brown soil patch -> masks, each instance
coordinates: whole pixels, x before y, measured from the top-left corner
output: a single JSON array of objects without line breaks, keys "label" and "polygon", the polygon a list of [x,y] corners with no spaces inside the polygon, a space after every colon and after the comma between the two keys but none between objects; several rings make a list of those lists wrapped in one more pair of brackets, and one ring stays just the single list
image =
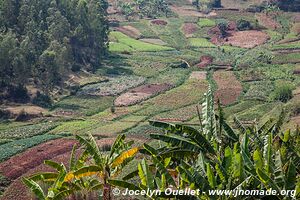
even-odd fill
[{"label": "brown soil patch", "polygon": [[281,26],[276,20],[275,20],[270,16],[269,16],[265,14],[257,14],[256,17],[258,20],[259,24],[260,24],[265,27],[269,29],[275,30],[282,27]]},{"label": "brown soil patch", "polygon": [[27,114],[32,115],[40,116],[43,113],[47,112],[47,110],[38,106],[28,105],[25,105],[21,106],[11,106],[4,109],[7,110],[10,112],[14,115],[18,115],[21,111],[25,111]]},{"label": "brown soil patch", "polygon": [[192,6],[180,6],[182,7],[176,6],[170,6],[172,11],[176,13],[180,16],[184,16],[201,17],[208,17],[217,16],[217,13],[214,11],[211,12],[207,14],[202,13],[198,11]]},{"label": "brown soil patch", "polygon": [[213,61],[213,57],[205,55],[203,56],[201,56],[200,61],[200,62],[197,66],[200,68],[204,68],[210,65]]},{"label": "brown soil patch", "polygon": [[207,72],[203,71],[195,71],[191,73],[190,78],[191,79],[202,80],[206,80],[206,78]]},{"label": "brown soil patch", "polygon": [[19,177],[27,172],[31,169],[43,163],[44,160],[50,159],[58,155],[62,154],[71,150],[73,145],[77,143],[75,140],[65,139],[60,139],[56,140],[50,141],[29,149],[24,152],[12,157],[8,160],[1,163],[0,166],[0,171],[4,176],[9,178],[9,179],[13,180]]},{"label": "brown soil patch", "polygon": [[168,22],[164,20],[156,19],[154,20],[153,21],[152,19],[151,24],[165,26],[169,23]]},{"label": "brown soil patch", "polygon": [[[31,193],[26,186],[22,183],[21,178],[18,178],[8,187],[4,194],[0,199],[3,200],[30,200],[34,199],[31,194]],[[64,163],[67,167],[70,158],[70,154],[71,148],[65,152],[50,159],[52,160],[59,163]],[[52,171],[52,169],[44,164],[41,164],[31,169],[25,174],[22,176],[29,176],[31,175],[39,172]],[[106,144],[112,145],[115,139],[113,138],[107,138],[105,139],[97,140],[97,145],[102,146]],[[137,138],[127,138],[129,139],[133,139],[139,143],[143,144],[143,143],[147,141],[145,139]],[[98,199],[98,197],[94,199]],[[81,152],[81,150],[78,151]]]},{"label": "brown soil patch", "polygon": [[224,43],[225,44],[239,47],[246,48],[253,48],[257,46],[265,43],[269,38],[269,36],[265,33],[260,31],[250,30],[248,31],[244,31],[234,32],[228,37],[226,39]]},{"label": "brown soil patch", "polygon": [[224,105],[228,105],[234,103],[238,98],[242,92],[243,89],[241,84],[236,78],[233,72],[231,71],[225,71],[219,70],[221,71],[216,71],[213,76],[214,80],[216,81],[218,88],[215,94],[215,100],[220,99],[220,102]]},{"label": "brown soil patch", "polygon": [[123,26],[119,27],[116,27],[115,30],[118,31],[119,31],[130,37],[137,39],[141,37],[142,35],[140,31],[134,27],[132,26]]},{"label": "brown soil patch", "polygon": [[172,86],[173,85],[165,84],[147,84],[149,85],[144,85],[133,89],[119,96],[115,101],[115,105],[118,106],[126,106],[133,105],[149,98],[161,92],[163,92],[170,89]]},{"label": "brown soil patch", "polygon": [[182,28],[182,29],[184,33],[187,38],[192,37],[194,33],[198,30],[198,26],[194,23],[185,23]]},{"label": "brown soil patch", "polygon": [[152,44],[161,45],[166,45],[168,44],[160,39],[146,38],[144,39],[138,39],[141,41]]}]

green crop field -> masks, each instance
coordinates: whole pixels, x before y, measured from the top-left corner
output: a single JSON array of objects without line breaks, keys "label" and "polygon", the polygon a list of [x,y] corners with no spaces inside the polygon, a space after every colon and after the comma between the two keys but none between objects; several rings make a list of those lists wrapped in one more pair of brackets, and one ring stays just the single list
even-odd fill
[{"label": "green crop field", "polygon": [[111,42],[110,46],[111,44],[110,50],[113,52],[118,52],[129,51],[127,52],[136,51],[144,51],[148,52],[165,51],[173,50],[173,48],[164,46],[146,43],[129,37],[124,34],[120,32],[115,31],[110,33],[110,37],[111,37],[113,41],[117,41],[115,42]]},{"label": "green crop field", "polygon": [[212,48],[217,47],[205,38],[190,38],[189,41],[191,46],[193,47]]},{"label": "green crop field", "polygon": [[14,141],[4,144],[0,145],[0,162],[5,160],[16,154],[20,153],[29,148],[45,142],[51,140],[63,137],[60,135],[49,135],[45,134],[47,135],[42,135],[34,136],[30,138],[22,139]]},{"label": "green crop field", "polygon": [[200,18],[198,24],[200,27],[213,27],[217,24],[216,23],[214,20],[206,18]]},{"label": "green crop field", "polygon": [[[105,183],[114,188],[128,187],[161,191],[169,184],[179,189],[196,188],[207,193],[208,189],[235,189],[242,186],[248,189],[261,189],[265,191],[271,188],[296,190],[299,195],[299,172],[300,82],[300,20],[297,5],[290,6],[294,1],[272,1],[272,6],[261,0],[229,0],[215,1],[209,0],[201,1],[175,0],[157,1],[109,0],[108,4],[95,1],[48,1],[42,0],[37,3],[29,1],[4,1],[0,3],[0,182],[0,199],[29,200],[34,198],[30,190],[48,198],[63,200],[59,195],[66,195],[78,189],[75,195],[65,198],[78,199],[98,199],[98,188]],[[45,169],[41,159],[49,151],[39,150],[30,160],[33,166],[25,166],[23,174],[18,174],[29,158],[18,158],[25,152],[30,152],[49,140],[51,149],[64,148],[60,155],[49,153],[46,158],[59,162],[59,178],[53,186],[53,178],[45,184],[48,175],[35,177],[37,182],[26,181],[30,188],[23,187],[22,178]],[[56,139],[65,142],[64,138],[77,146],[76,160],[83,151],[82,161],[74,162],[70,160],[71,150],[55,143]],[[1,168],[10,164],[12,168],[11,174],[19,176],[7,182],[9,176]],[[199,199],[224,199],[200,194]],[[117,145],[112,144],[123,133],[127,139],[119,138]],[[128,180],[122,178],[130,173],[133,178]],[[289,197],[278,196],[278,199],[289,199]],[[94,136],[96,144],[92,142],[90,135]],[[149,199],[136,195],[136,199]],[[152,199],[165,199],[154,195]]]}]

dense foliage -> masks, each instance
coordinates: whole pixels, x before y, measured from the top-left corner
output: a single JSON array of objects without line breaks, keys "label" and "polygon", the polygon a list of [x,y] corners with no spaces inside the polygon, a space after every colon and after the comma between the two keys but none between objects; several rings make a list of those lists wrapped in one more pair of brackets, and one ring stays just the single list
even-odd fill
[{"label": "dense foliage", "polygon": [[45,92],[51,91],[55,85],[62,85],[64,79],[71,70],[81,68],[91,71],[95,70],[101,64],[101,59],[106,53],[108,42],[108,22],[106,18],[108,3],[104,0],[77,0],[71,1],[65,0],[61,1],[55,0],[28,1],[22,0],[0,0],[0,47],[1,51],[0,60],[0,89],[8,88],[18,85],[22,86],[30,82],[39,86]]},{"label": "dense foliage", "polygon": [[128,18],[129,17],[137,14],[140,18],[147,17],[154,18],[163,15],[167,16],[171,11],[166,0],[135,0],[131,3],[122,1],[119,0],[117,3],[119,8],[124,15]]},{"label": "dense foliage", "polygon": [[[150,125],[164,129],[165,134],[150,134],[151,138],[160,141],[160,147],[156,149],[145,143],[142,147],[131,148],[132,142],[125,143],[125,135],[120,135],[112,146],[110,152],[101,152],[95,140],[91,135],[87,138],[77,136],[78,140],[86,149],[77,162],[74,156],[75,147],[71,155],[69,170],[64,165],[48,161],[44,162],[55,169],[56,173],[40,173],[27,178],[23,178],[23,182],[29,187],[39,199],[64,199],[69,196],[78,199],[95,195],[95,191],[103,190],[103,199],[107,200],[112,199],[111,192],[112,186],[133,190],[157,190],[162,191],[152,196],[148,193],[144,195],[152,199],[176,198],[183,199],[232,199],[233,196],[209,195],[210,190],[267,190],[271,188],[282,195],[276,195],[276,199],[289,199],[296,198],[299,194],[299,168],[300,164],[299,147],[299,130],[282,132],[281,127],[285,116],[283,111],[278,120],[270,119],[260,126],[245,127],[235,117],[236,130],[231,127],[224,119],[223,111],[220,105],[215,113],[213,92],[209,89],[202,104],[202,110],[199,114],[200,129],[178,124],[174,124],[156,121],[151,121]],[[164,193],[165,189],[170,187],[183,190],[187,188],[198,190],[202,192],[193,196],[168,195]],[[135,158],[139,163],[135,169],[121,179],[117,175],[135,156],[138,152],[143,154],[143,159]],[[44,182],[51,186],[45,193],[38,182]],[[260,193],[252,197],[259,198],[266,198]],[[291,193],[282,193],[282,190],[295,191]],[[234,199],[245,199],[246,197],[242,195]]]}]

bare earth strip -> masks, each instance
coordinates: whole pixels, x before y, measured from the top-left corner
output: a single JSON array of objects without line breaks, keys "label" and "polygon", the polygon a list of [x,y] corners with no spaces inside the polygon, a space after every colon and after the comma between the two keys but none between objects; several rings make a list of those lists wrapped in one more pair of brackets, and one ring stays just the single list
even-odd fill
[{"label": "bare earth strip", "polygon": [[238,98],[242,92],[243,89],[241,84],[236,78],[233,72],[231,71],[216,71],[213,76],[214,79],[217,84],[218,88],[215,94],[215,100],[220,99],[221,104],[225,105],[229,105],[235,102]]},{"label": "bare earth strip", "polygon": [[227,41],[224,43],[226,44],[239,47],[246,48],[253,48],[257,46],[265,43],[269,38],[269,37],[266,33],[259,31],[252,30],[248,31],[244,31],[234,32],[230,35],[232,36],[227,37]]},{"label": "bare earth strip", "polygon": [[16,179],[24,174],[31,169],[43,163],[44,160],[50,159],[58,155],[62,154],[71,150],[73,145],[77,143],[75,140],[65,139],[59,139],[57,140],[50,141],[29,149],[24,152],[12,157],[8,160],[0,163],[0,172],[6,177],[12,180]]},{"label": "bare earth strip", "polygon": [[[27,187],[22,183],[21,178],[18,178],[8,187],[4,194],[0,199],[3,200],[32,200],[34,199],[31,194]],[[71,152],[71,148],[67,148],[69,149],[63,153],[56,156],[51,159],[52,160],[59,163],[64,163],[67,167],[69,161]],[[21,175],[24,177],[29,176],[36,173],[41,172],[50,172],[51,170],[52,169],[43,164],[41,164],[34,167],[28,171],[24,174]],[[97,143],[100,147],[104,145],[112,145],[115,139],[113,138],[107,138],[99,140],[98,139]],[[141,143],[147,142],[146,141],[140,138],[130,138],[128,139],[133,139],[138,143],[143,144]],[[97,197],[93,198],[89,198],[89,200],[96,200],[99,198]],[[81,150],[78,151],[81,152]]]},{"label": "bare earth strip", "polygon": [[169,90],[172,86],[168,84],[151,84],[147,85],[144,85],[133,89],[119,96],[115,101],[115,105],[118,106],[126,106],[133,105],[140,102],[145,100],[161,92],[163,92]]}]

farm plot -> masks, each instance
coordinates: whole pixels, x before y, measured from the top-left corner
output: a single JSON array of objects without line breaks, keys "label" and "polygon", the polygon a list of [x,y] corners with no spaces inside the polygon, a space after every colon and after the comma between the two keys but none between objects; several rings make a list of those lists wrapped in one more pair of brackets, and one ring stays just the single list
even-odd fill
[{"label": "farm plot", "polygon": [[143,121],[148,117],[144,116],[137,116],[131,115],[121,119],[103,124],[100,126],[94,128],[94,129],[88,132],[92,133],[94,135],[105,137],[114,137],[116,133],[117,134],[123,133],[139,124],[139,123]]},{"label": "farm plot", "polygon": [[139,137],[147,139],[151,138],[148,136],[151,134],[158,134],[163,133],[163,131],[162,129],[149,125],[146,121],[145,123],[141,123],[141,124],[127,131],[126,134],[129,137],[133,137],[131,136],[137,137]]},{"label": "farm plot", "polygon": [[276,21],[276,20],[265,14],[256,14],[256,17],[259,23],[260,24],[265,27],[269,29],[274,30],[281,28],[281,24]]},{"label": "farm plot", "polygon": [[48,141],[63,137],[60,135],[54,135],[44,134],[46,135],[41,135],[30,137],[32,138],[27,138],[13,141],[5,144],[0,145],[0,162],[5,160],[17,154],[22,152],[27,149],[42,143]]},{"label": "farm plot", "polygon": [[0,172],[5,176],[13,180],[19,177],[24,174],[29,170],[43,163],[44,160],[53,158],[54,157],[69,151],[72,149],[73,145],[77,143],[75,140],[65,139],[56,139],[58,140],[49,141],[37,146],[27,150],[26,151],[22,153],[12,157],[8,160],[0,164]]},{"label": "farm plot", "polygon": [[168,20],[168,24],[164,26],[150,25],[149,26],[153,32],[157,33],[156,34],[159,38],[167,43],[174,48],[179,49],[186,47],[187,42],[184,33],[181,31],[180,31],[184,22],[184,20],[180,18],[169,18]]},{"label": "farm plot", "polygon": [[143,105],[144,108],[137,112],[136,111],[136,115],[148,116],[152,116],[156,114],[188,106],[199,102],[203,97],[203,95],[207,89],[208,83],[204,80],[200,81],[195,79],[190,79],[185,82],[185,83],[178,87],[166,92],[166,93],[160,95],[144,102]]},{"label": "farm plot", "polygon": [[98,124],[100,123],[95,120],[79,120],[81,121],[76,120],[74,121],[72,121],[66,122],[58,126],[49,133],[54,134],[60,134],[64,133],[71,134],[80,134],[84,133],[89,130],[93,128],[96,125],[100,125]]},{"label": "farm plot", "polygon": [[190,70],[181,68],[170,68],[172,69],[168,69],[162,72],[156,76],[150,78],[147,82],[150,84],[165,84],[177,86],[181,84],[187,79],[190,72]]},{"label": "farm plot", "polygon": [[215,81],[218,87],[217,91],[215,93],[215,98],[220,100],[220,102],[224,105],[229,105],[233,103],[238,100],[238,98],[241,94],[243,89],[241,84],[236,78],[233,72],[231,71],[216,71],[213,76],[213,78]]},{"label": "farm plot", "polygon": [[14,116],[16,116],[22,111],[23,111],[29,115],[31,116],[35,116],[39,117],[43,115],[43,114],[47,112],[47,110],[43,108],[37,106],[27,105],[29,106],[24,105],[26,106],[11,106],[4,109],[7,110]]},{"label": "farm plot", "polygon": [[216,46],[207,39],[205,38],[189,38],[189,42],[191,47],[204,48],[215,48]]},{"label": "farm plot", "polygon": [[248,86],[249,88],[244,96],[245,99],[257,99],[266,101],[268,100],[270,95],[274,88],[274,86],[272,82],[270,81],[261,81],[257,82],[253,82],[248,84],[250,86]]},{"label": "farm plot", "polygon": [[147,43],[131,38],[124,34],[120,32],[115,31],[110,33],[110,51],[115,52],[121,52],[128,51],[126,52],[139,51],[143,51],[148,52],[146,51],[152,52],[161,51],[165,51],[174,50],[173,48],[165,46],[158,45]]},{"label": "farm plot", "polygon": [[300,49],[300,41],[296,41],[294,42],[279,44],[277,44],[271,47],[272,50],[287,50]]},{"label": "farm plot", "polygon": [[189,120],[196,116],[197,116],[197,110],[196,108],[197,104],[193,104],[195,105],[192,105],[180,108],[179,109],[166,112],[161,113],[153,117],[152,119],[160,121],[175,122],[184,122]]},{"label": "farm plot", "polygon": [[200,18],[198,22],[198,24],[201,28],[206,27],[212,27],[216,26],[216,24],[215,20],[207,18]]},{"label": "farm plot", "polygon": [[225,42],[223,43],[225,44],[239,47],[246,48],[253,48],[257,46],[265,43],[269,38],[268,34],[265,33],[260,31],[250,30],[248,31],[241,31],[230,33],[232,34],[228,37],[227,37]]},{"label": "farm plot", "polygon": [[263,104],[257,105],[253,107],[242,112],[236,114],[237,118],[243,121],[252,121],[258,119],[262,119],[262,117],[272,110],[272,109],[280,104],[281,103],[265,103]]},{"label": "farm plot", "polygon": [[275,55],[272,61],[272,63],[277,64],[284,64],[293,63],[295,64],[300,63],[300,52],[295,52],[297,53],[280,54]]},{"label": "farm plot", "polygon": [[212,17],[217,15],[216,12],[211,12],[207,14],[202,13],[197,11],[194,7],[190,6],[171,6],[171,10],[180,16],[189,17]]},{"label": "farm plot", "polygon": [[132,38],[139,39],[142,35],[140,31],[136,28],[132,26],[126,25],[128,26],[124,26],[116,27],[115,30],[120,32]]},{"label": "farm plot", "polygon": [[193,33],[194,35],[195,31],[196,33],[199,27],[198,28],[197,24],[193,23],[184,23],[183,27],[182,25],[182,30],[185,35],[185,37],[190,38],[188,37],[193,37]]},{"label": "farm plot", "polygon": [[77,94],[78,95],[82,95],[101,96],[114,96],[118,95],[127,90],[131,88],[133,88],[144,83],[146,79],[143,77],[136,76],[132,76],[126,75],[128,76],[119,76],[112,78],[109,79],[109,81],[91,85],[86,86],[81,89]]},{"label": "farm plot", "polygon": [[154,38],[142,38],[144,39],[140,39],[140,41],[152,44],[165,46],[166,45],[168,44],[160,39]]},{"label": "farm plot", "polygon": [[[114,97],[108,96],[93,96],[92,92],[90,95],[81,95],[72,96],[65,98],[62,100],[56,103],[53,108],[53,112],[54,114],[63,115],[65,114],[73,116],[78,116],[85,115],[90,116],[100,112],[111,106],[113,102]],[[84,90],[81,92],[90,91],[86,88],[93,88],[93,84],[88,86],[84,87]]]},{"label": "farm plot", "polygon": [[224,109],[225,117],[230,117],[234,114],[238,113],[243,112],[246,110],[250,109],[255,106],[263,104],[265,102],[258,100],[243,100],[239,102],[239,103],[225,107]]},{"label": "farm plot", "polygon": [[202,80],[206,80],[207,72],[205,71],[193,71],[190,76],[190,79]]},{"label": "farm plot", "polygon": [[174,86],[167,84],[148,84],[133,89],[119,96],[114,102],[115,105],[118,106],[127,106],[136,104],[150,98],[155,95],[168,90]]},{"label": "farm plot", "polygon": [[31,125],[17,127],[15,128],[11,128],[3,130],[0,130],[0,144],[2,140],[9,140],[22,139],[38,135],[41,135],[46,133],[58,126],[58,124],[49,122],[50,123],[43,123]]}]

